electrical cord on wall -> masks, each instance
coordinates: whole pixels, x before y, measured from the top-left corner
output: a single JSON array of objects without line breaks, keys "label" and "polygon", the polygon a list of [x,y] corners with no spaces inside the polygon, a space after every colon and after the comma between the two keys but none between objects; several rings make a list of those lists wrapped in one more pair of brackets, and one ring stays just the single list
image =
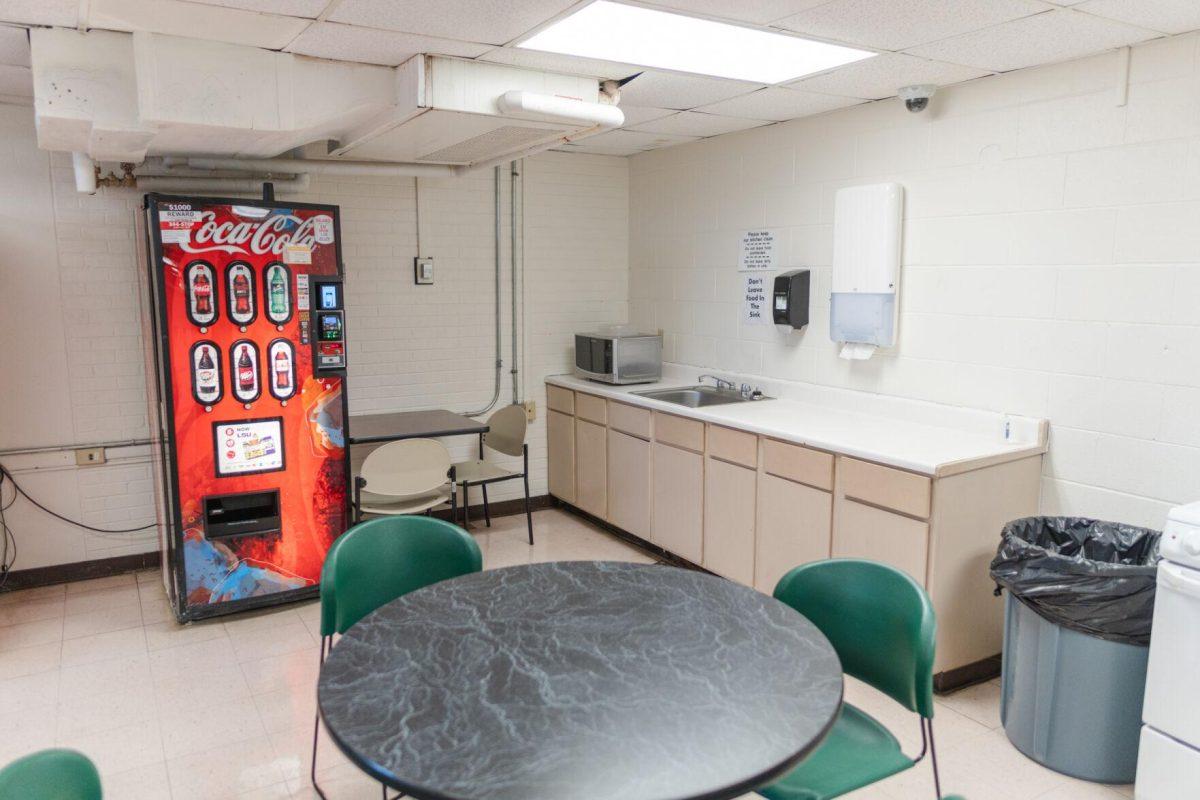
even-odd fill
[{"label": "electrical cord on wall", "polygon": [[[157,523],[150,523],[137,527],[118,529],[109,529],[92,526],[72,519],[50,509],[32,497],[23,489],[9,470],[0,463],[0,537],[2,541],[0,548],[0,590],[4,587],[8,574],[16,560],[17,546],[15,536],[6,521],[4,514],[16,501],[18,496],[22,497],[42,512],[71,525],[101,535],[116,535],[134,533],[153,528]],[[7,504],[3,503],[3,486],[6,481],[12,485],[14,495]]]}]

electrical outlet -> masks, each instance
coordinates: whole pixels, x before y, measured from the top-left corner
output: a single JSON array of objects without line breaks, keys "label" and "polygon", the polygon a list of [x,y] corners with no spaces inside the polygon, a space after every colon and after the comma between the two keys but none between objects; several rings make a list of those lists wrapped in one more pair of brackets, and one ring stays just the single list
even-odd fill
[{"label": "electrical outlet", "polygon": [[98,465],[106,463],[106,459],[105,448],[101,447],[74,450],[77,466],[89,466]]},{"label": "electrical outlet", "polygon": [[527,422],[533,422],[536,418],[536,402],[531,400],[523,402],[523,406],[527,417]]}]

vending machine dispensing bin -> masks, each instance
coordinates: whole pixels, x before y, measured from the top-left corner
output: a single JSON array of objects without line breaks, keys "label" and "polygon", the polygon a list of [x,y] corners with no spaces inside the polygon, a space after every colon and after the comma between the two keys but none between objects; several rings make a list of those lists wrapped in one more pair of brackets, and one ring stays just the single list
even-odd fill
[{"label": "vending machine dispensing bin", "polygon": [[349,467],[346,439],[346,347],[338,207],[321,205],[149,195],[139,223],[145,241],[143,309],[148,375],[152,376],[150,400],[164,581],[176,617],[182,622],[316,595],[325,553],[347,526]]}]

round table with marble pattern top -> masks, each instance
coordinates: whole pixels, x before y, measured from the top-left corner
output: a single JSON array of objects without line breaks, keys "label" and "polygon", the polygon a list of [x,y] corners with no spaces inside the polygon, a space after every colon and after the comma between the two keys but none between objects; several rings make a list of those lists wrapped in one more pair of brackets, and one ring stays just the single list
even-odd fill
[{"label": "round table with marble pattern top", "polygon": [[337,642],[322,668],[318,685],[318,709],[332,738],[347,757],[374,778],[419,800],[714,800],[737,797],[782,775],[822,742],[840,709],[843,684],[840,663],[829,642],[809,621],[788,606],[744,586],[705,573],[659,565],[579,561],[515,566],[463,576],[412,592],[367,615]]}]

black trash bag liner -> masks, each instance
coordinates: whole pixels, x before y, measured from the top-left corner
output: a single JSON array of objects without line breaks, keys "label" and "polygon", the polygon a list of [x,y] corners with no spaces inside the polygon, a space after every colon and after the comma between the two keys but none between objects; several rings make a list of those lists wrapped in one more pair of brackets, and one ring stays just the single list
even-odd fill
[{"label": "black trash bag liner", "polygon": [[1009,522],[1002,530],[1000,546],[990,566],[990,574],[999,586],[1007,589],[1019,600],[1047,620],[1079,632],[1115,642],[1149,645],[1154,603],[1160,531],[1086,518],[1058,517],[1028,517]]}]

